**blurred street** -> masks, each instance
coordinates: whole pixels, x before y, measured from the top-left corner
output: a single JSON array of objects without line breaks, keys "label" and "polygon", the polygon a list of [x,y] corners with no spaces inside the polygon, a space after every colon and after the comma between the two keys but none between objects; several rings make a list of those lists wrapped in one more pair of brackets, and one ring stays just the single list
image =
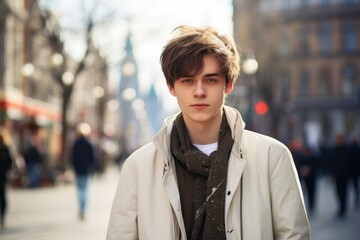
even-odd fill
[{"label": "blurred street", "polygon": [[343,219],[336,219],[337,205],[335,191],[333,184],[328,178],[324,178],[320,180],[318,188],[318,200],[316,204],[314,216],[310,217],[310,221],[311,231],[312,240],[359,240],[360,232],[360,208],[355,209],[353,202],[353,191],[352,187],[349,191],[348,202],[348,212],[347,216]]},{"label": "blurred street", "polygon": [[[8,194],[9,211],[7,216],[6,227],[4,230],[0,230],[0,240],[21,240],[25,239],[44,240],[96,240],[105,239],[108,219],[112,201],[117,185],[118,170],[113,168],[109,168],[106,174],[100,177],[96,177],[92,178],[90,190],[90,204],[88,214],[83,222],[78,219],[75,187],[71,184],[35,189],[9,189]],[[355,210],[353,203],[353,194],[352,190],[350,191],[348,216],[344,219],[335,219],[336,207],[335,197],[331,183],[329,179],[323,178],[319,184],[318,199],[314,216],[310,218],[313,240],[331,240],[335,239],[350,240],[358,240],[360,235],[360,208]]]},{"label": "blurred street", "polygon": [[78,210],[75,184],[59,185],[55,187],[47,187],[35,189],[13,189],[9,188],[8,195],[8,212],[6,222],[6,228],[0,231],[0,240],[21,240],[25,239],[40,240],[95,240],[105,239],[108,220],[111,206],[117,183],[118,170],[114,168],[109,168],[103,176],[97,176],[92,178],[90,184],[88,213],[85,217],[85,221],[80,221],[78,217]]}]

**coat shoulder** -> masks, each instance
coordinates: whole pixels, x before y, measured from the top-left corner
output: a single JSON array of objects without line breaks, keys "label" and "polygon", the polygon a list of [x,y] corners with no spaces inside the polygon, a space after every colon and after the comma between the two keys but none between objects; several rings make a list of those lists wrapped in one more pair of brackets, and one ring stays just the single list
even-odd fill
[{"label": "coat shoulder", "polygon": [[142,165],[153,162],[156,158],[157,154],[157,151],[155,146],[152,141],[142,146],[130,154],[130,155],[126,160],[127,163],[130,163],[138,165]]},{"label": "coat shoulder", "polygon": [[245,130],[244,133],[244,145],[246,145],[251,148],[261,149],[262,151],[266,150],[269,152],[285,153],[289,154],[290,152],[288,148],[285,144],[278,140],[272,137],[259,133],[247,130]]},{"label": "coat shoulder", "polygon": [[244,140],[255,141],[262,144],[271,145],[280,147],[285,148],[287,148],[285,144],[273,137],[256,132],[247,130],[244,130]]}]

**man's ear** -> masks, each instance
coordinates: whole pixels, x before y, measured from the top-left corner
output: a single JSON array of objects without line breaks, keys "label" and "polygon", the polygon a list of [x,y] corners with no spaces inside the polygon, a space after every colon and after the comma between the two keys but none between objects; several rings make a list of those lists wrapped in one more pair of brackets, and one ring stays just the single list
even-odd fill
[{"label": "man's ear", "polygon": [[167,85],[167,86],[171,95],[174,96],[176,96],[176,93],[174,87],[173,87],[168,84]]},{"label": "man's ear", "polygon": [[230,93],[233,89],[233,82],[231,82],[229,83],[228,84],[226,88],[225,91],[226,94],[230,94]]}]

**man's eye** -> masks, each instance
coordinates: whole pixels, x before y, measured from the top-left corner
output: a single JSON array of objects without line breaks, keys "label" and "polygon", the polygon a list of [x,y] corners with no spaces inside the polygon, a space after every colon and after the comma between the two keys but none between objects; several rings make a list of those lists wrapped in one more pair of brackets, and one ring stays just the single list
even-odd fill
[{"label": "man's eye", "polygon": [[189,84],[193,82],[191,79],[184,79],[183,78],[182,83],[187,84]]},{"label": "man's eye", "polygon": [[214,78],[213,78],[206,79],[206,82],[209,83],[216,83],[217,81],[218,80]]}]

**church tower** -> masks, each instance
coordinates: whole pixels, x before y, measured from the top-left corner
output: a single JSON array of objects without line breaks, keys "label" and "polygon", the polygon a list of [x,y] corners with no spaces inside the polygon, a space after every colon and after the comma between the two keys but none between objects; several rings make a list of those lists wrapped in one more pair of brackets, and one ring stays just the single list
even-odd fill
[{"label": "church tower", "polygon": [[139,123],[138,119],[136,115],[136,110],[134,106],[139,99],[139,85],[137,64],[134,55],[133,50],[133,46],[131,40],[131,35],[129,32],[126,39],[125,48],[125,56],[120,64],[120,74],[121,80],[120,82],[118,99],[120,104],[120,133],[121,137],[120,141],[125,151],[132,151],[132,149],[137,148],[139,144],[139,140],[141,137],[141,127]]}]

